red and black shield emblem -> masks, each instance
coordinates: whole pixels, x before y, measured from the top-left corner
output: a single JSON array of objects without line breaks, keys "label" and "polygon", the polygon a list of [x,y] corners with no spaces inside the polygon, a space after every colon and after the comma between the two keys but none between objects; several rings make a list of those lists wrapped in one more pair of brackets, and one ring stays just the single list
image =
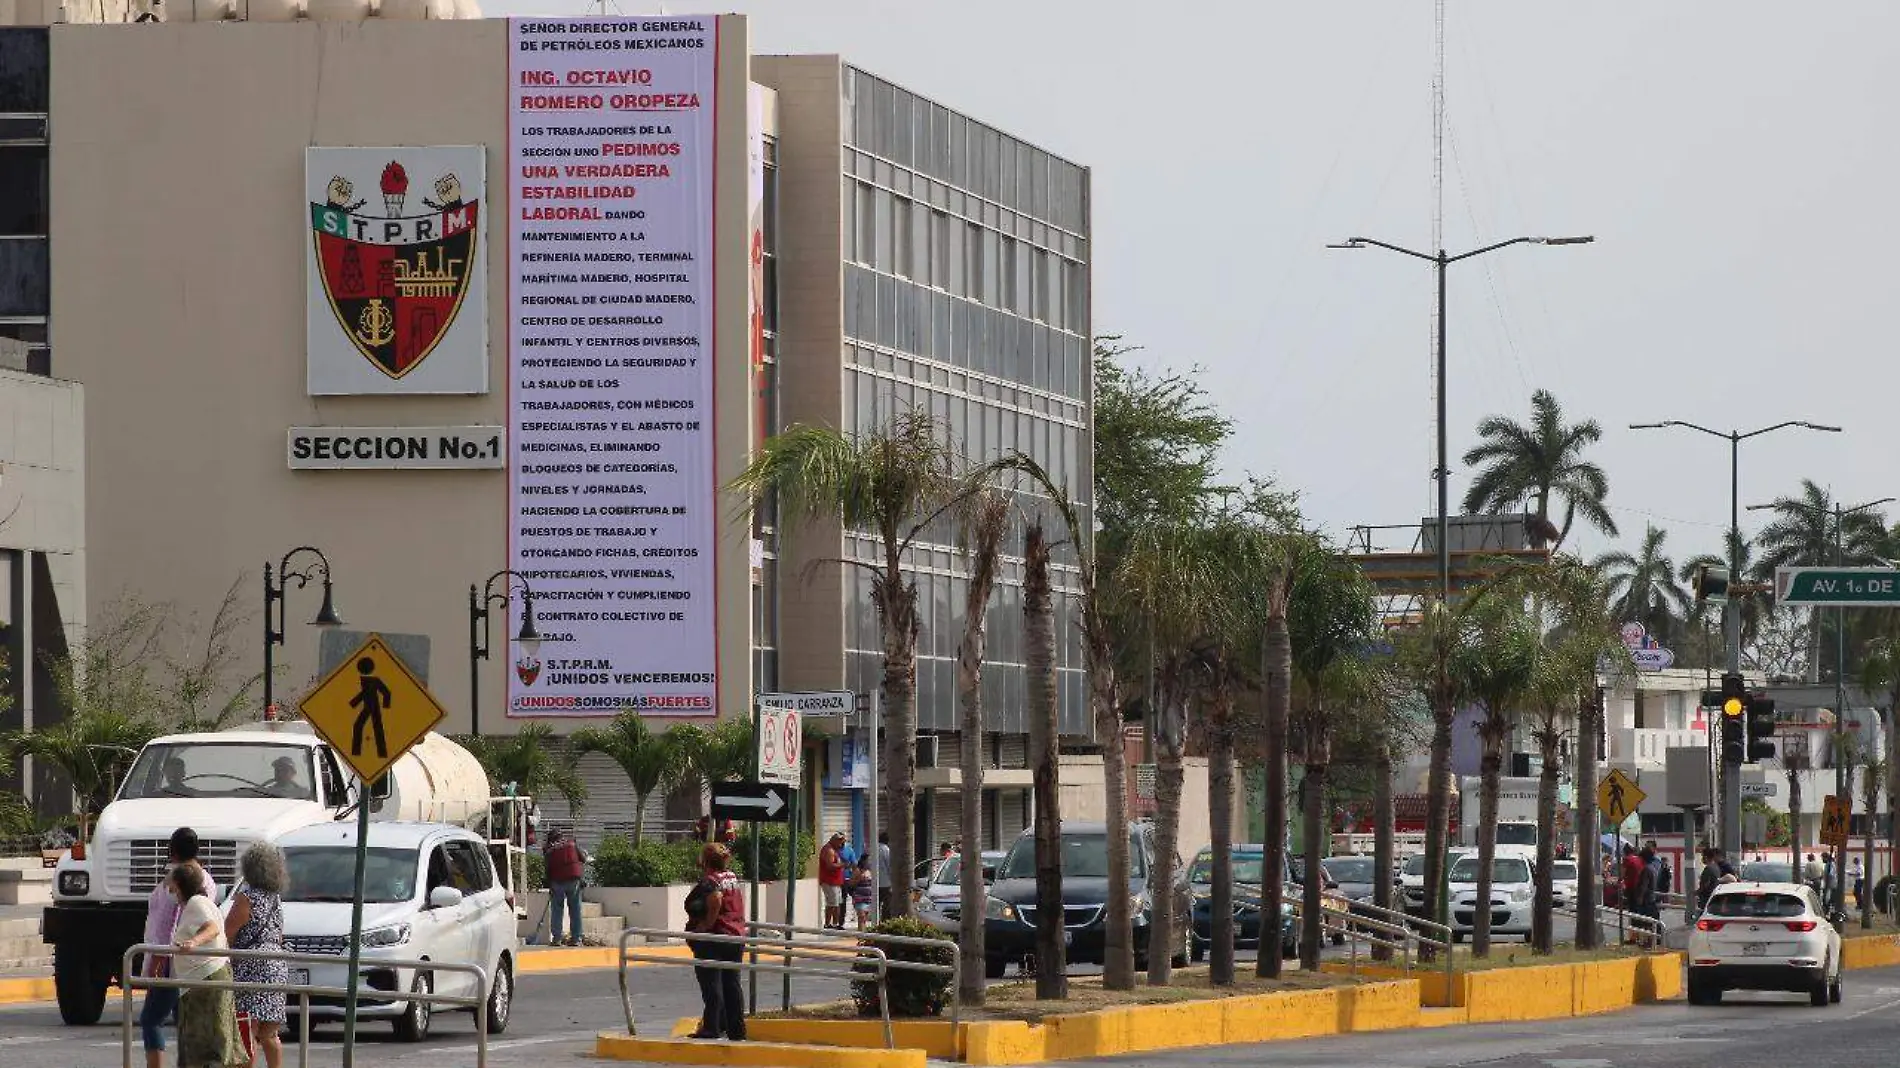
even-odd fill
[{"label": "red and black shield emblem", "polygon": [[542,665],[538,658],[524,657],[516,661],[515,668],[519,679],[524,686],[532,686],[538,678]]},{"label": "red and black shield emblem", "polygon": [[312,203],[311,222],[323,286],[339,326],[365,358],[392,379],[400,379],[422,363],[449,329],[467,292],[476,252],[478,203],[450,203],[428,216],[380,217],[355,213],[344,205]]}]

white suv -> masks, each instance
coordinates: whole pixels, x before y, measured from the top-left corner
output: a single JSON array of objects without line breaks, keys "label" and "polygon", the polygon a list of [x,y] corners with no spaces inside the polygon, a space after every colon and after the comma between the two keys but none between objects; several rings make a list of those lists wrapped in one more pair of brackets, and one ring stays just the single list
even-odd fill
[{"label": "white suv", "polygon": [[[370,824],[366,869],[360,975],[359,1016],[392,1020],[399,1038],[419,1042],[430,1032],[431,1004],[400,999],[403,992],[421,990],[468,994],[475,992],[474,975],[451,971],[430,972],[379,964],[379,960],[419,959],[479,965],[488,972],[490,988],[484,1016],[489,1033],[499,1033],[507,1026],[512,1000],[512,969],[519,949],[513,901],[497,880],[486,842],[474,832],[443,823],[382,822]],[[276,842],[284,851],[288,876],[283,907],[286,948],[293,953],[337,955],[335,966],[291,965],[291,981],[338,987],[345,986],[356,844],[353,821],[292,830]],[[313,1017],[341,1017],[341,999],[311,999]],[[299,1007],[293,996],[288,1007],[293,1016]]]},{"label": "white suv", "polygon": [[1841,940],[1835,925],[1845,916],[1826,913],[1816,892],[1805,885],[1793,883],[1733,883],[1718,885],[1689,939],[1688,1001],[1698,1005],[1719,1004],[1725,989],[1807,992],[1816,1007],[1841,1001]]},{"label": "white suv", "polygon": [[[1490,906],[1490,930],[1492,934],[1528,934],[1532,924],[1534,888],[1531,863],[1528,857],[1514,852],[1501,851],[1493,858]],[[1473,930],[1478,907],[1476,882],[1481,869],[1477,852],[1459,858],[1452,866],[1448,874],[1452,937],[1455,942]]]}]

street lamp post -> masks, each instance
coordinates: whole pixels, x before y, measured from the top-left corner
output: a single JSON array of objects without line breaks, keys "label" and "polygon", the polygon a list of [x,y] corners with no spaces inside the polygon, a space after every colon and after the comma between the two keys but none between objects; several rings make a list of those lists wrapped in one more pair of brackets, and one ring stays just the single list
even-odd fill
[{"label": "street lamp post", "polygon": [[[274,717],[274,647],[285,644],[287,639],[286,596],[288,586],[293,583],[301,589],[314,579],[321,581],[322,595],[321,607],[310,625],[321,627],[339,627],[343,621],[335,612],[330,564],[326,556],[313,546],[299,546],[286,553],[274,571],[268,560],[263,569],[264,584],[263,643],[263,700],[266,717]],[[316,557],[313,561],[295,570],[291,566],[292,559],[302,553]]]},{"label": "street lamp post", "polygon": [[523,609],[520,629],[515,639],[526,655],[533,656],[538,650],[541,640],[535,625],[533,609],[534,592],[526,579],[512,569],[502,569],[491,575],[480,588],[473,584],[469,587],[471,732],[478,737],[481,733],[479,722],[479,663],[490,658],[491,646],[489,626],[492,606],[507,607],[509,596],[507,584],[498,593],[494,588],[496,581],[511,577],[519,581]]},{"label": "street lamp post", "polygon": [[[1728,441],[1731,447],[1731,521],[1728,539],[1730,582],[1736,581],[1740,566],[1741,538],[1739,528],[1739,445],[1743,441],[1786,428],[1797,427],[1821,432],[1840,433],[1842,428],[1799,420],[1791,420],[1745,432],[1736,431],[1722,432],[1682,420],[1667,420],[1662,422],[1630,424],[1631,430],[1675,428],[1691,430]],[[1720,804],[1716,806],[1720,815],[1720,850],[1739,856],[1741,841],[1740,764],[1724,758],[1721,769]],[[1740,675],[1740,607],[1738,598],[1730,596],[1725,604],[1724,629],[1727,674]]]},{"label": "street lamp post", "polygon": [[[1845,606],[1837,605],[1835,609],[1836,649],[1836,694],[1832,732],[1833,758],[1836,773],[1835,796],[1849,798],[1845,744]],[[1837,500],[1832,509],[1834,524],[1834,559],[1837,566],[1846,564],[1844,537],[1844,518],[1893,502],[1896,498],[1888,497],[1843,509]],[[1845,877],[1846,849],[1844,845],[1834,867],[1834,885],[1831,889],[1835,908],[1844,907],[1846,883]],[[1780,504],[1748,505],[1750,511],[1774,509],[1785,506],[1812,513],[1818,512],[1825,521],[1828,509],[1816,509],[1799,502],[1787,501]]]},{"label": "street lamp post", "polygon": [[1449,602],[1451,586],[1449,552],[1449,472],[1447,414],[1447,363],[1446,350],[1447,328],[1447,268],[1452,264],[1517,244],[1576,245],[1592,243],[1594,236],[1556,237],[1524,237],[1511,239],[1455,255],[1448,254],[1442,249],[1430,254],[1369,238],[1356,237],[1326,247],[1344,249],[1375,247],[1434,263],[1436,270],[1437,307],[1437,328],[1436,469],[1433,475],[1437,482],[1437,566],[1440,597]]}]

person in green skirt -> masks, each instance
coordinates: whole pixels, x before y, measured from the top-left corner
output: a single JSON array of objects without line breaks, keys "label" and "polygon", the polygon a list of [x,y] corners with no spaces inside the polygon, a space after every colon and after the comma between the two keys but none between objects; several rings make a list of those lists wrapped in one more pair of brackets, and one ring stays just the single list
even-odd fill
[{"label": "person in green skirt", "polygon": [[[228,1068],[251,1063],[238,1037],[233,992],[227,988],[186,988],[180,993],[177,1068]],[[170,871],[169,882],[180,909],[171,941],[179,949],[228,949],[222,916],[210,898],[203,871],[194,864],[180,864]],[[229,957],[214,956],[183,956],[173,959],[172,974],[180,980],[232,981]]]}]

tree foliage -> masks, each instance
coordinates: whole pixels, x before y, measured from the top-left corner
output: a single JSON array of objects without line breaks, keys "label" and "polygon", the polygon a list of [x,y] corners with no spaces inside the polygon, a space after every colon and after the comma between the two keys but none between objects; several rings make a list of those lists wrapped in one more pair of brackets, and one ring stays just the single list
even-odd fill
[{"label": "tree foliage", "polygon": [[[1498,513],[1527,508],[1533,516],[1533,544],[1541,547],[1561,547],[1578,517],[1606,535],[1617,536],[1617,527],[1607,507],[1608,481],[1603,469],[1582,457],[1587,447],[1601,440],[1601,428],[1595,420],[1566,424],[1562,406],[1550,392],[1541,389],[1533,392],[1531,420],[1527,425],[1498,414],[1483,419],[1476,430],[1481,441],[1462,457],[1466,466],[1480,466],[1462,502],[1469,513]],[[1564,509],[1561,525],[1551,523],[1552,498],[1562,498]]]},{"label": "tree foliage", "polygon": [[572,757],[561,751],[561,744],[552,727],[544,722],[531,722],[522,725],[518,733],[502,735],[457,735],[455,740],[474,755],[489,777],[491,789],[498,791],[511,782],[519,795],[537,798],[559,793],[576,813],[583,807],[587,796],[585,784],[574,770]]}]

